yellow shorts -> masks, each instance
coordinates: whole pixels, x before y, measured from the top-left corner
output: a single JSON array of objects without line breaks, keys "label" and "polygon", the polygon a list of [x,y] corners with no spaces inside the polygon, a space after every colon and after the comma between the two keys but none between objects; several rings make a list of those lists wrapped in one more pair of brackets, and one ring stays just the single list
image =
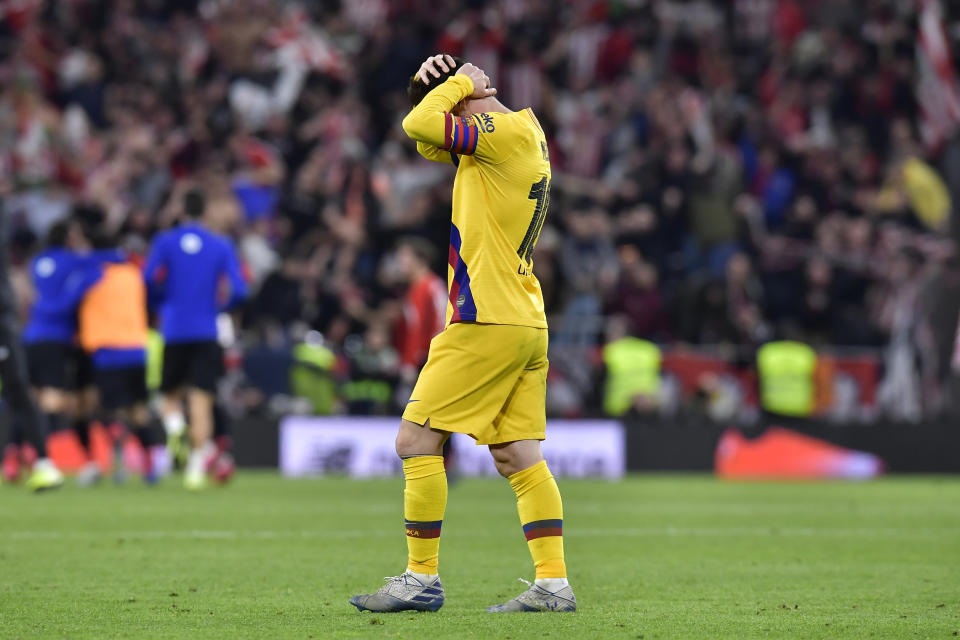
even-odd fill
[{"label": "yellow shorts", "polygon": [[533,439],[543,440],[545,436],[545,398],[546,390],[548,333],[546,329],[521,326],[468,323],[454,323],[432,339],[427,362],[420,374],[402,418],[423,426],[429,418],[431,429],[469,434],[481,445]]}]

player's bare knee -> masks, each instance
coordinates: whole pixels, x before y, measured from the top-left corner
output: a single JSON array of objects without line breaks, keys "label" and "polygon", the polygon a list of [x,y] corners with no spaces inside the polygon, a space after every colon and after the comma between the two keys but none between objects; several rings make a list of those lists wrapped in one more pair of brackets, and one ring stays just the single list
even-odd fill
[{"label": "player's bare knee", "polygon": [[516,472],[514,466],[508,462],[500,462],[495,459],[494,462],[495,465],[499,474],[505,478],[508,478]]},{"label": "player's bare knee", "polygon": [[440,455],[444,439],[443,434],[429,428],[429,422],[422,426],[402,419],[395,445],[398,456],[405,457],[420,455]]},{"label": "player's bare knee", "polygon": [[411,454],[416,443],[416,438],[409,433],[408,431],[401,428],[398,432],[395,444],[395,450],[398,456],[402,458]]},{"label": "player's bare knee", "polygon": [[497,471],[504,477],[508,477],[520,470],[516,468],[517,464],[516,457],[513,452],[505,448],[489,447]]},{"label": "player's bare knee", "polygon": [[542,458],[539,441],[531,440],[525,440],[492,445],[488,446],[498,472],[503,476],[507,477],[524,470],[539,462]]}]

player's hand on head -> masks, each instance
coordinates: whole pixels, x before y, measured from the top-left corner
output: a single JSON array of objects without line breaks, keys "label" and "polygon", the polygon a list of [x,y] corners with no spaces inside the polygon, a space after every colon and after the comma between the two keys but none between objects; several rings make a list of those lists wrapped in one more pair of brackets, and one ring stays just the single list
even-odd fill
[{"label": "player's hand on head", "polygon": [[496,94],[496,89],[490,86],[490,80],[483,70],[470,63],[464,63],[457,71],[457,75],[466,75],[472,79],[474,86],[474,91],[470,98],[483,98],[492,96]]},{"label": "player's hand on head", "polygon": [[455,67],[455,62],[449,54],[438,54],[428,58],[421,66],[416,75],[425,85],[429,85],[432,79],[441,77],[441,73],[447,73]]}]

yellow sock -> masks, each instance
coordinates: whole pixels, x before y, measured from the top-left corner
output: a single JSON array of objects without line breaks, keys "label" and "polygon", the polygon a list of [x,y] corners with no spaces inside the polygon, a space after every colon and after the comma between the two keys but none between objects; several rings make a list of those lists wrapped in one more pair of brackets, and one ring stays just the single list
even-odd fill
[{"label": "yellow sock", "polygon": [[408,551],[408,570],[418,573],[438,574],[438,555],[441,527],[447,499],[447,480],[442,456],[418,456],[402,460],[405,479],[404,502],[404,512]]},{"label": "yellow sock", "polygon": [[549,578],[566,578],[566,569],[564,559],[562,531],[562,503],[558,487],[544,460],[528,468],[511,475],[508,479],[517,496],[520,519],[536,569],[536,579]]}]

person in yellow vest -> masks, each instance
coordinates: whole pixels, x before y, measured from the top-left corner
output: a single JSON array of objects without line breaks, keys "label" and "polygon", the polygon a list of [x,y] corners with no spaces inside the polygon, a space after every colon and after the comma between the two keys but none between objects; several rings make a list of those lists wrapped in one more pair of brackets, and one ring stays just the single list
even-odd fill
[{"label": "person in yellow vest", "polygon": [[333,370],[336,359],[335,354],[325,346],[322,335],[314,331],[307,333],[302,342],[294,346],[292,352],[293,360],[289,373],[289,385],[294,396],[308,400],[314,415],[332,415],[336,407],[336,387],[333,377]]},{"label": "person in yellow vest", "polygon": [[[117,471],[122,469],[122,461],[119,457],[125,436],[123,427],[128,426],[133,434],[140,442],[146,454],[144,480],[150,484],[156,480],[150,460],[150,451],[154,443],[151,415],[147,407],[146,354],[148,339],[148,326],[146,288],[139,267],[130,262],[100,264],[82,276],[75,285],[82,294],[78,316],[79,337],[81,346],[91,357],[101,413],[105,422],[121,426],[114,443],[118,454]],[[122,470],[114,478],[122,478]]]},{"label": "person in yellow vest", "polygon": [[659,403],[661,360],[661,351],[656,344],[628,334],[625,319],[615,316],[608,321],[607,332],[608,342],[603,348],[602,356],[606,371],[603,405],[605,413],[612,416],[622,416],[630,412],[645,414],[655,411]]},{"label": "person in yellow vest", "polygon": [[817,410],[818,364],[817,354],[811,346],[795,340],[777,340],[765,344],[758,349],[756,359],[760,398],[760,404],[767,422],[789,423],[803,421],[813,416]]}]

